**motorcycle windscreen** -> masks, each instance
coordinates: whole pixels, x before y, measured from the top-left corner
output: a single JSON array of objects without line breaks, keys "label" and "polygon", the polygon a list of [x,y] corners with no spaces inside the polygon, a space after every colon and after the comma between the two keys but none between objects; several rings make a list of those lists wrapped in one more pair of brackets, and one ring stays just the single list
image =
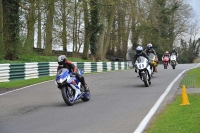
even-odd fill
[{"label": "motorcycle windscreen", "polygon": [[152,53],[150,53],[148,57],[149,57],[149,58],[152,63],[155,59],[155,55]]},{"label": "motorcycle windscreen", "polygon": [[172,54],[170,57],[171,60],[176,60],[176,55]]},{"label": "motorcycle windscreen", "polygon": [[169,59],[170,58],[166,56],[162,59],[165,61],[168,61]]},{"label": "motorcycle windscreen", "polygon": [[136,61],[138,62],[136,63],[143,63],[147,61],[147,59],[145,57],[141,56],[139,57],[138,57]]},{"label": "motorcycle windscreen", "polygon": [[147,67],[148,65],[148,61],[145,57],[141,56],[139,57],[138,57],[136,61],[137,67],[139,69],[143,69]]},{"label": "motorcycle windscreen", "polygon": [[63,78],[67,77],[69,73],[69,70],[66,68],[62,68],[57,72],[56,77]]}]

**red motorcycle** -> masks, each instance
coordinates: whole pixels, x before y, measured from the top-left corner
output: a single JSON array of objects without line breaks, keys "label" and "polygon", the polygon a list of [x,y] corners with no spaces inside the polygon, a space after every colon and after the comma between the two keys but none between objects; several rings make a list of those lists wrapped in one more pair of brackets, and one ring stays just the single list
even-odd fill
[{"label": "red motorcycle", "polygon": [[164,67],[164,69],[167,69],[169,61],[169,57],[167,56],[165,56],[162,60]]}]

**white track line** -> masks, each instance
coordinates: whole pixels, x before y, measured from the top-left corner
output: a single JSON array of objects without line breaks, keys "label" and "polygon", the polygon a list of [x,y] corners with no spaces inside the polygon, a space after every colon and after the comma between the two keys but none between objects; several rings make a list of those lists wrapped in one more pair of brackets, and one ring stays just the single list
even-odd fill
[{"label": "white track line", "polygon": [[0,96],[13,92],[25,89],[26,88],[30,87],[41,84],[46,83],[54,80],[50,80],[48,81],[47,81],[35,84],[31,85],[21,88],[10,91],[0,94]]},{"label": "white track line", "polygon": [[[35,84],[23,87],[24,88],[14,89],[14,90],[3,93],[0,94],[0,96],[13,92],[25,89],[26,88],[30,87],[41,84],[46,83],[51,81],[55,81],[53,80],[48,80],[50,81],[46,81]],[[90,73],[84,73],[88,75],[97,74],[103,73],[114,72],[115,70],[112,71],[104,72]],[[128,69],[124,69],[122,70],[126,70]]]},{"label": "white track line", "polygon": [[169,85],[165,91],[160,97],[158,100],[151,109],[145,117],[141,122],[134,132],[132,133],[142,133],[142,131],[143,131],[150,120],[151,118],[154,114],[165,97],[171,89],[175,82],[180,78],[183,73],[191,69],[198,67],[200,64],[200,62],[198,65],[192,68],[187,69],[181,72]]}]

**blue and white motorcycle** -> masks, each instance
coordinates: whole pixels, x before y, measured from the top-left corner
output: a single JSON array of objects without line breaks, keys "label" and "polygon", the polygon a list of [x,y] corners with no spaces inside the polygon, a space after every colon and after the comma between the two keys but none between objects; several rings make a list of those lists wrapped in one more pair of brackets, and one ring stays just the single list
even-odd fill
[{"label": "blue and white motorcycle", "polygon": [[[90,92],[89,87],[87,92],[85,92],[83,86],[82,87],[81,82],[76,79],[75,75],[72,75],[67,68],[62,68],[57,72],[56,77],[55,83],[56,83],[58,88],[61,90],[62,94],[62,96],[65,102],[68,106],[72,106],[76,100],[82,99],[84,101],[89,101],[90,99]],[[82,71],[80,71],[80,73],[82,76],[84,72]]]}]

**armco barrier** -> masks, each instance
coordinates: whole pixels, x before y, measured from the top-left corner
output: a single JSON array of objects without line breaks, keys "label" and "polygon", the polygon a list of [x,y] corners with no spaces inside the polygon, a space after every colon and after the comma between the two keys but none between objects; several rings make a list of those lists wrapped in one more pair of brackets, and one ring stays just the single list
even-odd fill
[{"label": "armco barrier", "polygon": [[[0,64],[0,82],[4,82],[14,80],[22,79],[26,79],[37,78],[43,76],[52,76],[56,75],[57,67],[58,66],[57,62],[35,62],[33,63],[14,64]],[[98,72],[108,71],[117,70],[129,69],[128,64],[128,62],[73,62],[80,70],[84,70],[85,73]]]}]

